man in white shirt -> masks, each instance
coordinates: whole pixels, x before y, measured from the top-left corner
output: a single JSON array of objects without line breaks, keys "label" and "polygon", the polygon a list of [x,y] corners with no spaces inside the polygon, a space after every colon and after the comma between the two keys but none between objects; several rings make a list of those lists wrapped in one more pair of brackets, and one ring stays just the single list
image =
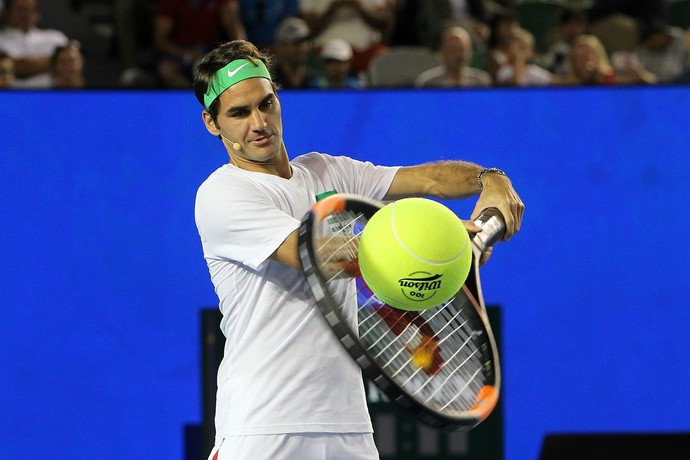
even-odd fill
[{"label": "man in white shirt", "polygon": [[[336,339],[309,294],[301,272],[298,251],[298,233],[301,220],[320,195],[332,192],[354,193],[382,201],[423,194],[447,198],[465,198],[479,194],[474,214],[488,207],[497,207],[506,217],[508,239],[519,229],[524,206],[506,176],[472,163],[451,161],[412,167],[390,167],[314,152],[289,159],[283,137],[281,106],[270,72],[270,59],[247,41],[232,41],[219,46],[200,61],[195,78],[195,96],[203,106],[202,119],[208,132],[219,139],[229,156],[229,162],[212,173],[197,190],[195,216],[204,254],[223,314],[221,328],[227,341],[219,370],[216,415],[216,445],[209,458],[215,460],[262,460],[285,459],[316,460],[373,460],[378,458],[366,404],[361,372]],[[473,224],[466,223],[469,231],[479,231]]]},{"label": "man in white shirt", "polygon": [[50,64],[52,55],[55,49],[68,43],[68,38],[64,33],[53,29],[40,29],[36,27],[39,19],[39,14],[36,0],[5,0],[5,16],[8,26],[0,31],[0,48],[12,57],[14,61],[16,78],[13,86],[20,88],[51,88]]},{"label": "man in white shirt", "polygon": [[321,48],[332,39],[342,39],[350,43],[353,49],[352,69],[355,74],[366,71],[372,59],[377,55],[387,50],[387,35],[391,33],[394,19],[395,3],[388,0],[300,0],[300,12],[309,25],[314,36],[314,42],[317,48]]},{"label": "man in white shirt", "polygon": [[467,30],[459,26],[453,26],[444,31],[440,52],[442,64],[420,74],[415,81],[415,86],[428,88],[433,87],[487,87],[491,85],[491,80],[489,75],[486,71],[474,68],[469,65],[472,59],[473,47],[472,39]]}]

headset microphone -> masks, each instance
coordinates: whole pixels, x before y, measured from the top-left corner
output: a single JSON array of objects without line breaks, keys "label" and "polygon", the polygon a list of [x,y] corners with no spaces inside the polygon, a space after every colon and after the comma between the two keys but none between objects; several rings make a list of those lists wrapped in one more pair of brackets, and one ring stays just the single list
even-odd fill
[{"label": "headset microphone", "polygon": [[237,142],[234,142],[227,138],[221,134],[219,135],[225,140],[231,143],[232,148],[237,151],[240,151],[241,149],[241,144]]}]

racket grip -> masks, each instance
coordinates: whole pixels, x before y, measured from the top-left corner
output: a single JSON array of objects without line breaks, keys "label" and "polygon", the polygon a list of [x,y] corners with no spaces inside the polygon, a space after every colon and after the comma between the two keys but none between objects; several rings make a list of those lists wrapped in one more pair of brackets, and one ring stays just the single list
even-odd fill
[{"label": "racket grip", "polygon": [[473,239],[474,244],[482,251],[486,248],[492,246],[503,238],[505,231],[505,224],[503,216],[497,208],[487,208],[475,219],[474,224],[482,228],[482,232],[477,233]]}]

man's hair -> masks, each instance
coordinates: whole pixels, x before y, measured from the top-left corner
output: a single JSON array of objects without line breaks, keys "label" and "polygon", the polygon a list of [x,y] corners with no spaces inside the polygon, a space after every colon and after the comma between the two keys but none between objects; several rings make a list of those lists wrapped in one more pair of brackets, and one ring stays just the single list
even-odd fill
[{"label": "man's hair", "polygon": [[[222,44],[215,48],[202,59],[196,69],[194,79],[194,90],[195,96],[200,103],[204,106],[204,95],[216,72],[231,62],[238,59],[261,60],[270,70],[270,56],[260,51],[256,46],[249,42],[244,40],[234,40]],[[208,110],[213,120],[216,121],[220,102],[218,96],[208,108]],[[274,91],[278,88],[272,83]]]},{"label": "man's hair", "polygon": [[74,49],[78,50],[81,55],[81,43],[76,40],[69,40],[66,44],[56,47],[53,52],[50,59],[50,65],[51,69],[55,69],[59,55],[63,52],[70,49]]}]

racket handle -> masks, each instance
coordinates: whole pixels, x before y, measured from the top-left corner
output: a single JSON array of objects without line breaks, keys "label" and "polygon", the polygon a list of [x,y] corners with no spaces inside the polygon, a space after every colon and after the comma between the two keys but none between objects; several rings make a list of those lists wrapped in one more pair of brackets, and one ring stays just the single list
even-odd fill
[{"label": "racket handle", "polygon": [[492,246],[503,238],[505,231],[505,224],[503,216],[497,208],[487,208],[475,219],[474,224],[482,228],[482,232],[477,233],[473,239],[473,243],[482,251],[486,248]]}]

